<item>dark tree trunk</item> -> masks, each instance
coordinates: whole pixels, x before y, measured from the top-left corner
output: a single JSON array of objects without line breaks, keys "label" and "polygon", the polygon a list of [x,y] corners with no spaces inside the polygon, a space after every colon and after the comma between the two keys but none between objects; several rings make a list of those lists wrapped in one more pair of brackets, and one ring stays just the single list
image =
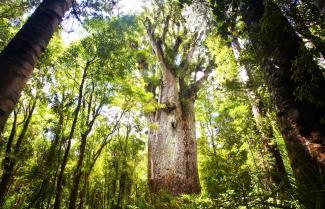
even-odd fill
[{"label": "dark tree trunk", "polygon": [[[114,126],[112,131],[107,135],[105,139],[102,143],[101,145],[95,153],[94,157],[90,163],[90,165],[86,170],[84,173],[83,186],[79,194],[79,198],[80,200],[78,208],[81,209],[83,208],[85,200],[86,193],[87,191],[87,187],[89,183],[89,178],[92,171],[101,153],[105,146],[109,143],[108,138],[110,135],[114,133],[119,123],[119,119]],[[107,185],[106,182],[107,182],[106,175],[106,171],[105,174],[105,185]],[[106,207],[105,201],[107,200],[105,198],[104,205]],[[121,118],[123,114],[124,113],[122,113]]]},{"label": "dark tree trunk", "polygon": [[78,208],[81,209],[83,209],[84,208],[85,196],[87,188],[87,186],[89,182],[89,178],[90,172],[88,172],[84,174],[84,176],[83,185],[81,190],[79,194],[80,201],[79,202]]},{"label": "dark tree trunk", "polygon": [[[93,95],[95,90],[94,89],[95,87],[93,83],[92,90],[90,97],[90,101],[87,110],[88,114],[87,115],[86,125],[86,129],[81,135],[81,143],[79,149],[79,156],[76,169],[74,174],[73,183],[70,196],[69,209],[75,209],[78,196],[79,187],[81,178],[83,174],[83,163],[85,155],[87,142],[87,139],[90,133],[91,132],[96,119],[99,115],[99,113],[103,105],[103,101],[99,104],[95,111],[93,112],[91,120],[90,119],[93,107],[93,100],[92,102]],[[93,163],[92,166],[94,165]]]},{"label": "dark tree trunk", "polygon": [[[246,93],[250,102],[252,111],[256,125],[262,137],[264,147],[265,147],[268,153],[270,153],[274,161],[270,166],[272,167],[271,174],[272,180],[277,186],[282,188],[281,190],[283,194],[287,194],[288,191],[291,187],[282,157],[273,133],[272,126],[271,124],[263,124],[262,118],[267,118],[267,111],[263,109],[264,105],[262,100],[256,91],[248,86],[254,82],[253,76],[249,68],[246,64],[240,64],[239,67],[241,75],[241,80],[244,85],[246,89]],[[239,42],[238,37],[232,35],[232,46],[234,53],[236,59],[239,64],[240,61],[240,55],[242,52],[242,48]]]},{"label": "dark tree trunk", "polygon": [[83,95],[83,90],[85,82],[87,75],[87,70],[90,65],[92,61],[88,61],[84,69],[81,82],[79,87],[78,100],[76,108],[74,114],[74,116],[71,128],[68,139],[67,140],[67,146],[66,146],[63,158],[61,165],[59,174],[56,187],[56,194],[55,198],[54,209],[60,209],[61,202],[62,200],[63,184],[65,169],[67,164],[70,151],[72,138],[73,138],[77,123],[79,114],[81,107]]},{"label": "dark tree trunk", "polygon": [[119,182],[119,190],[117,200],[116,206],[113,208],[118,209],[122,209],[123,207],[123,203],[122,203],[124,198],[125,192],[124,193],[125,187],[127,174],[123,171],[122,172],[120,175]]},{"label": "dark tree trunk", "polygon": [[113,152],[113,165],[115,173],[113,180],[112,187],[111,196],[112,196],[110,204],[111,204],[111,208],[114,208],[115,206],[116,196],[117,184],[119,173],[119,162],[116,158],[115,149]]},{"label": "dark tree trunk", "polygon": [[44,0],[25,24],[3,51],[0,53],[0,134],[3,132],[7,119],[14,108],[24,87],[31,76],[34,68],[42,53],[46,48],[53,34],[57,28],[67,10],[71,7],[72,0]]},{"label": "dark tree trunk", "polygon": [[[37,188],[34,192],[31,197],[30,202],[26,209],[28,209],[32,208],[34,206],[38,208],[41,208],[40,204],[42,204],[46,199],[46,198],[51,196],[53,192],[51,189],[49,192],[48,188],[50,187],[50,181],[53,176],[55,172],[56,167],[58,166],[58,162],[54,159],[58,155],[58,151],[60,143],[62,139],[64,116],[62,112],[59,113],[59,118],[57,126],[55,132],[55,136],[48,153],[46,159],[42,165],[41,166],[39,171],[41,179],[42,178],[43,179],[41,184],[39,188]],[[64,94],[61,103],[61,105],[63,105],[64,99]]]},{"label": "dark tree trunk", "polygon": [[[82,170],[83,166],[83,162],[85,154],[87,141],[88,134],[89,134],[91,130],[91,126],[86,132],[87,133],[83,133],[81,139],[80,151],[78,160],[77,167],[74,174],[73,183],[70,198],[69,209],[75,209],[79,190],[80,180],[83,174]],[[88,178],[84,180],[88,180]],[[90,176],[87,174],[86,174],[86,175]]]},{"label": "dark tree trunk", "polygon": [[[277,108],[277,114],[285,141],[292,166],[301,194],[302,202],[308,208],[325,208],[324,188],[325,172],[325,152],[324,148],[325,140],[325,128],[324,124],[325,112],[325,82],[324,75],[313,60],[312,56],[308,54],[303,43],[290,25],[277,6],[271,1],[264,5],[262,1],[250,1],[250,3],[243,4],[241,10],[244,20],[249,30],[249,34],[255,50],[260,59],[270,91]],[[303,61],[298,63],[295,61],[303,59]]]},{"label": "dark tree trunk", "polygon": [[22,131],[21,131],[19,135],[13,151],[12,153],[11,146],[13,142],[14,137],[14,133],[12,132],[10,136],[10,138],[8,142],[6,151],[6,155],[3,161],[3,172],[0,183],[0,209],[2,209],[5,201],[5,198],[8,192],[10,184],[14,175],[15,166],[16,166],[18,159],[18,157],[22,143],[28,130],[29,125],[36,106],[36,98],[35,100],[27,113],[26,119],[23,125]]},{"label": "dark tree trunk", "polygon": [[86,137],[82,137],[81,141],[79,158],[78,160],[77,167],[74,174],[73,183],[71,192],[70,196],[69,209],[75,209],[78,195],[80,180],[82,176],[82,170],[84,155],[86,147],[87,142]]}]

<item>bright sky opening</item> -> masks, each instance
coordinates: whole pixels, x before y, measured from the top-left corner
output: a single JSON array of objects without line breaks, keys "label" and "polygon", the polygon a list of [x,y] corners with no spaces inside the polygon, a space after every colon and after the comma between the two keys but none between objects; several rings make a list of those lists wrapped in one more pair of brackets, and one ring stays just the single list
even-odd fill
[{"label": "bright sky opening", "polygon": [[[68,20],[63,22],[62,25],[64,29],[63,33],[63,37],[65,45],[68,45],[72,42],[82,38],[86,37],[88,34],[81,25],[75,18],[71,18]],[[114,13],[117,15],[131,15],[140,13],[145,5],[145,0],[120,0],[118,5],[115,9]]]}]

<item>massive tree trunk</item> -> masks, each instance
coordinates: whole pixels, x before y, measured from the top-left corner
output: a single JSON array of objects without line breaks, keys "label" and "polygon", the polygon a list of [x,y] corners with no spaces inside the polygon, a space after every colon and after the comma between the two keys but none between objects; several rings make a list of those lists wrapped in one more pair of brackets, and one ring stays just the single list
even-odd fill
[{"label": "massive tree trunk", "polygon": [[285,141],[292,166],[301,194],[302,202],[308,208],[325,208],[324,188],[325,170],[325,154],[324,150],[325,136],[325,128],[324,124],[325,112],[325,82],[324,75],[313,60],[312,56],[308,54],[302,42],[281,12],[279,8],[271,1],[264,5],[262,1],[252,1],[242,5],[241,11],[245,22],[249,30],[249,35],[255,49],[260,59],[266,78],[269,89],[277,107],[277,114]]},{"label": "massive tree trunk", "polygon": [[57,28],[67,10],[71,7],[72,0],[44,0],[39,6],[21,29],[7,46],[0,54],[0,135],[3,131],[7,120],[18,100],[22,91],[32,74],[34,68],[42,53],[46,48],[53,34]]},{"label": "massive tree trunk", "polygon": [[[263,124],[263,119],[267,118],[267,110],[263,110],[264,105],[262,100],[256,91],[249,86],[255,81],[249,67],[246,63],[239,64],[239,68],[241,76],[241,81],[245,86],[247,95],[249,100],[256,125],[261,135],[263,142],[263,144],[267,152],[271,154],[274,162],[270,162],[271,169],[271,176],[272,180],[278,187],[282,188],[281,190],[283,194],[287,194],[288,190],[291,188],[287,173],[285,167],[284,163],[273,132],[271,124]],[[240,45],[238,37],[232,35],[232,47],[236,61],[240,63],[240,55],[242,52],[242,46]]]},{"label": "massive tree trunk", "polygon": [[[180,31],[172,33],[167,32],[173,28],[177,28],[180,24],[177,20],[171,21],[172,13],[163,18],[163,24],[162,33],[156,33],[156,27],[158,23],[152,24],[148,17],[144,22],[148,36],[162,76],[159,88],[159,97],[158,102],[164,106],[158,109],[154,112],[147,114],[148,123],[153,124],[149,131],[148,158],[148,174],[149,184],[151,192],[156,193],[160,191],[166,191],[176,195],[183,193],[193,194],[199,194],[201,189],[199,181],[197,159],[197,150],[195,128],[195,111],[194,104],[198,91],[211,72],[214,65],[207,54],[193,58],[198,46],[203,42],[202,31],[191,34],[187,34],[187,29],[184,29],[183,35]],[[158,85],[146,78],[146,72],[143,76],[148,82],[147,91],[155,95]],[[148,64],[145,59],[139,59],[139,65],[143,72],[148,71]],[[171,44],[164,41],[167,39],[172,39]],[[202,73],[201,77],[197,78],[198,71]],[[181,62],[179,65],[176,64],[180,58]]]},{"label": "massive tree trunk", "polygon": [[155,130],[151,130],[149,134],[149,183],[151,191],[156,193],[162,190],[170,192],[173,194],[188,193],[200,193],[200,188],[197,164],[197,151],[195,137],[194,99],[187,98],[179,93],[177,78],[171,73],[169,69],[165,69],[167,73],[165,74],[161,88],[161,99],[159,102],[165,105],[165,108],[159,109],[151,119],[150,122],[157,124],[159,129]]}]

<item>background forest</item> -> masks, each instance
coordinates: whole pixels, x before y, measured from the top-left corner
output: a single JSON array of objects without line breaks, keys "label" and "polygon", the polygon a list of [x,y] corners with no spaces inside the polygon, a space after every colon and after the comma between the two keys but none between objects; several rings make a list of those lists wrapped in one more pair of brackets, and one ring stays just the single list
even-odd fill
[{"label": "background forest", "polygon": [[0,0],[0,209],[44,208],[95,209],[149,209],[278,208],[325,209],[325,79],[324,75],[325,5],[322,0],[267,0],[263,1],[245,0],[165,0],[136,2],[144,7],[133,13],[124,11],[122,7],[132,1],[98,0]]}]

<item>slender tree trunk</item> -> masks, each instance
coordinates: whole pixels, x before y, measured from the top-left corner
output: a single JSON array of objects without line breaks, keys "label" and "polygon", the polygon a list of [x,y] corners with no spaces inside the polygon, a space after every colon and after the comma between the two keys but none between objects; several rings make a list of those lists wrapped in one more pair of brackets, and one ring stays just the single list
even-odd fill
[{"label": "slender tree trunk", "polygon": [[122,171],[121,175],[120,173],[119,184],[119,189],[117,201],[115,208],[116,209],[122,209],[122,204],[124,196],[125,183],[126,179],[126,175],[124,171]]},{"label": "slender tree trunk", "polygon": [[108,174],[107,170],[105,173],[106,191],[105,189],[106,195],[106,203],[105,207],[109,207],[110,199],[111,199],[110,190],[111,192],[110,188],[109,179],[107,174]]},{"label": "slender tree trunk", "polygon": [[[52,143],[48,153],[46,159],[43,164],[44,165],[41,165],[39,173],[41,174],[42,182],[39,188],[32,194],[30,202],[26,209],[28,209],[32,208],[35,204],[37,208],[37,203],[40,204],[46,199],[46,197],[51,195],[47,189],[48,189],[50,182],[51,177],[53,177],[53,172],[57,166],[57,162],[54,158],[57,156],[58,152],[58,144],[59,146],[62,139],[64,116],[62,112],[59,113],[59,118],[57,126],[56,126],[54,139]],[[63,95],[61,103],[61,109],[64,102],[64,100],[65,96]]]},{"label": "slender tree trunk", "polygon": [[116,196],[117,184],[119,172],[119,164],[118,160],[117,160],[115,155],[115,151],[113,151],[113,166],[115,170],[115,174],[112,185],[112,193],[111,204],[111,208],[114,208],[115,206],[115,200]]},{"label": "slender tree trunk", "polygon": [[81,140],[80,151],[79,158],[77,163],[77,167],[74,174],[73,183],[71,192],[70,196],[69,209],[75,209],[76,207],[76,203],[78,195],[79,185],[82,174],[82,170],[84,155],[86,147],[87,142],[86,137],[83,136]]},{"label": "slender tree trunk", "polygon": [[79,194],[79,198],[80,200],[78,208],[81,209],[85,208],[84,207],[85,197],[86,192],[89,179],[90,172],[88,172],[84,174],[84,178],[83,182],[84,182],[81,190]]},{"label": "slender tree trunk", "polygon": [[[13,177],[16,164],[18,160],[17,158],[19,154],[21,146],[22,143],[28,130],[30,122],[36,106],[37,100],[35,99],[27,114],[25,122],[15,145],[13,152],[11,151],[11,147],[12,146],[7,146],[6,155],[3,161],[3,172],[0,183],[0,209],[2,209],[5,201],[5,198],[7,194]],[[13,138],[9,139],[11,144],[13,143]],[[14,137],[14,135],[11,136]],[[9,141],[8,144],[9,145]]]},{"label": "slender tree trunk", "polygon": [[[94,157],[89,167],[84,174],[84,183],[82,188],[79,194],[79,198],[80,200],[78,208],[81,209],[84,207],[85,198],[87,190],[87,186],[89,182],[89,178],[92,171],[104,147],[110,142],[106,140],[109,138],[107,137],[114,133],[116,129],[123,114],[122,112],[122,114],[119,120],[118,120],[114,126],[112,131],[108,134],[103,142],[99,148],[95,153]],[[106,184],[106,171],[105,173],[105,186]],[[106,205],[104,201],[104,205],[106,208]]]},{"label": "slender tree trunk", "polygon": [[[274,136],[271,124],[267,124],[267,127],[264,127],[262,119],[268,117],[264,114],[266,114],[266,110],[262,110],[263,107],[262,100],[256,91],[247,86],[248,85],[253,83],[252,73],[250,71],[249,67],[242,63],[239,67],[241,75],[241,79],[244,85],[246,85],[246,91],[251,105],[252,111],[256,125],[258,129],[262,136],[263,144],[267,151],[272,155],[274,161],[275,162],[271,163],[272,169],[272,181],[278,186],[282,187],[283,193],[289,192],[287,190],[291,188],[290,184],[283,160],[281,154]],[[239,42],[238,37],[232,36],[232,46],[236,60],[240,63],[240,53],[242,52],[242,48]]]},{"label": "slender tree trunk", "polygon": [[46,48],[53,34],[57,28],[67,10],[71,7],[72,0],[44,0],[39,6],[21,29],[0,54],[0,130],[0,134],[3,132],[7,119],[14,108],[24,87],[31,76],[34,68],[42,53]]},{"label": "slender tree trunk", "polygon": [[67,140],[67,145],[64,153],[63,160],[61,164],[60,172],[58,177],[56,189],[56,194],[55,198],[54,209],[60,209],[61,202],[62,198],[63,186],[63,182],[66,165],[67,164],[70,151],[71,147],[71,142],[74,135],[74,131],[75,131],[81,106],[82,102],[83,94],[83,90],[87,74],[87,70],[89,66],[92,62],[88,61],[84,69],[81,82],[79,88],[78,100],[76,108],[74,113],[74,117],[69,135],[68,139]]},{"label": "slender tree trunk", "polygon": [[92,100],[94,92],[94,84],[92,87],[91,97],[87,110],[88,114],[87,115],[86,125],[87,129],[81,134],[81,142],[79,150],[80,150],[76,169],[74,175],[72,188],[70,196],[69,209],[75,209],[78,196],[79,187],[80,183],[80,180],[83,174],[82,168],[84,163],[83,163],[86,150],[87,140],[87,139],[89,135],[92,130],[94,124],[104,103],[101,100],[101,102],[96,109],[92,116],[92,119],[90,120],[91,111],[93,107]]},{"label": "slender tree trunk", "polygon": [[156,130],[151,130],[149,134],[149,183],[151,191],[157,193],[162,190],[167,191],[175,195],[183,193],[200,193],[200,187],[197,168],[197,153],[195,137],[194,101],[179,94],[177,86],[178,84],[177,79],[172,73],[168,72],[164,77],[161,87],[161,98],[159,102],[166,105],[166,107],[156,111],[153,123],[157,124],[159,128]]},{"label": "slender tree trunk", "polygon": [[324,75],[313,60],[312,56],[308,54],[302,42],[281,12],[279,8],[271,1],[264,5],[262,1],[250,1],[249,3],[243,4],[241,10],[243,18],[249,30],[249,35],[255,49],[261,61],[269,89],[277,107],[277,114],[285,141],[293,170],[301,193],[302,203],[308,208],[325,208],[324,188],[325,172],[325,152],[324,148],[325,138],[325,128],[324,124],[325,112],[325,80]]},{"label": "slender tree trunk", "polygon": [[103,207],[106,208],[108,204],[107,205],[109,198],[108,200],[108,195],[107,190],[108,192],[107,188],[110,186],[108,186],[107,177],[107,171],[105,171],[104,176],[104,183],[103,188],[104,198]]}]

